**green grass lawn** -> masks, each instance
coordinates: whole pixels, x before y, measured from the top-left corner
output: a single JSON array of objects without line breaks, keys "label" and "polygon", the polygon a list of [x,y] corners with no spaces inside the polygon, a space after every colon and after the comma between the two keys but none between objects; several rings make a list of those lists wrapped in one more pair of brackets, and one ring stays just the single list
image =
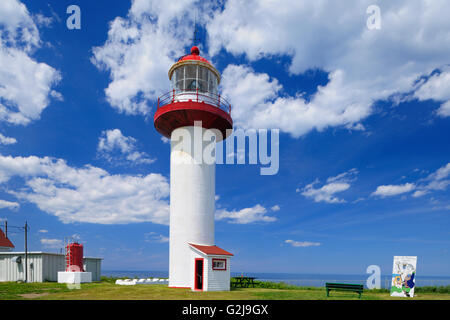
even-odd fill
[{"label": "green grass lawn", "polygon": [[[165,285],[143,285],[127,286],[115,285],[111,279],[87,284],[81,284],[81,289],[69,289],[67,285],[50,282],[42,283],[24,283],[6,282],[0,283],[0,299],[34,299],[57,300],[78,300],[82,299],[95,300],[206,300],[358,300],[358,295],[354,293],[340,292],[330,292],[330,297],[326,298],[326,292],[324,288],[306,288],[289,286],[278,288],[233,288],[228,292],[193,292],[188,289],[181,289],[169,288]],[[395,300],[407,298],[392,298],[386,290],[366,290],[362,296],[362,300]],[[450,293],[418,293],[415,297],[409,300],[450,300]]]}]

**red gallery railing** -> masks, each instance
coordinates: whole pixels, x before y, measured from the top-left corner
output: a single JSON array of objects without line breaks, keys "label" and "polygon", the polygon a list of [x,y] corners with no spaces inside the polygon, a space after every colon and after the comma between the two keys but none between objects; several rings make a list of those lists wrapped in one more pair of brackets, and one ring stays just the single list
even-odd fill
[{"label": "red gallery railing", "polygon": [[193,101],[197,102],[201,102],[217,107],[222,110],[229,114],[231,113],[231,105],[219,94],[209,92],[199,91],[198,89],[194,91],[190,90],[174,90],[166,93],[158,98],[158,103],[157,108],[163,107],[169,104],[180,102]]}]

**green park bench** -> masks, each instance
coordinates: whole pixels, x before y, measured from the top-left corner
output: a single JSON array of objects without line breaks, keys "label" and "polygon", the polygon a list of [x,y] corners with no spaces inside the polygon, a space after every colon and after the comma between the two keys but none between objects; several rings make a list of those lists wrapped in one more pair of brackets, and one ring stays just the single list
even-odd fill
[{"label": "green park bench", "polygon": [[362,284],[354,284],[334,283],[326,283],[326,287],[327,297],[329,297],[329,292],[333,290],[338,291],[346,291],[355,292],[359,294],[359,298],[361,298],[361,294],[362,294],[364,289]]}]

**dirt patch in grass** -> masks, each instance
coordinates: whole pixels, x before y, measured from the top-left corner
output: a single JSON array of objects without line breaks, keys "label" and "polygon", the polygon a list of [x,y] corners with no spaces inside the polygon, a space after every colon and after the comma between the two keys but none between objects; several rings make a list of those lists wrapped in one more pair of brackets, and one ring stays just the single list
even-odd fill
[{"label": "dirt patch in grass", "polygon": [[24,294],[20,294],[18,295],[24,298],[33,299],[49,295],[50,294],[46,292],[44,293],[34,293]]}]

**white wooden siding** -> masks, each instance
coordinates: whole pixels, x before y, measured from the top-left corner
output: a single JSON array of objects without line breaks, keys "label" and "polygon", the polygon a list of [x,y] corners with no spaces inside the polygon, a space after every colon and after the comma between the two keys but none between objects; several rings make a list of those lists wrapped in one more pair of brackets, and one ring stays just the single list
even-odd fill
[{"label": "white wooden siding", "polygon": [[[207,291],[230,291],[230,258],[226,256],[208,256],[207,270],[208,278],[207,287],[208,285]],[[212,259],[226,259],[226,270],[212,270]]]},{"label": "white wooden siding", "polygon": [[[30,252],[28,255],[28,282],[57,281],[57,275],[58,271],[65,271],[65,258],[63,254],[39,252]],[[0,281],[17,281],[25,279],[24,265],[25,263],[25,254],[22,252],[0,252]],[[85,270],[92,273],[92,281],[100,281],[101,273],[101,259],[85,257],[84,262]],[[21,264],[11,261],[15,256],[20,256],[22,260]]]}]

